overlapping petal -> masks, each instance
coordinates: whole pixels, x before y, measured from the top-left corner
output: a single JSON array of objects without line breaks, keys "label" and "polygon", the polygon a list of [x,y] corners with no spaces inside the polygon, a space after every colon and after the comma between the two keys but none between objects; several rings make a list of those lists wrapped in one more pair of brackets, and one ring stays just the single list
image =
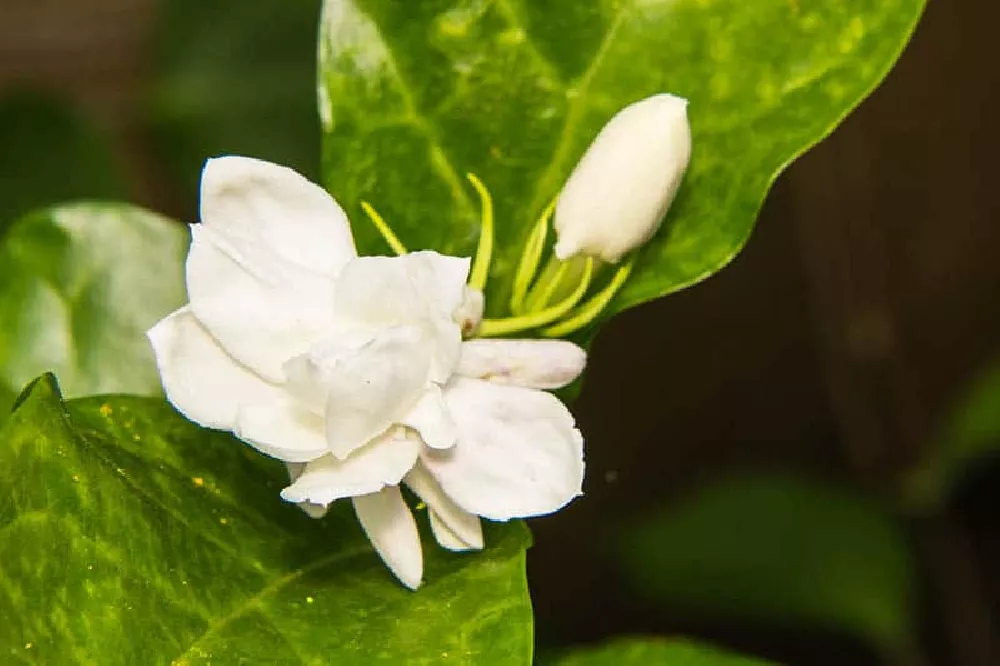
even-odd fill
[{"label": "overlapping petal", "polygon": [[196,319],[186,305],[160,321],[147,334],[153,347],[162,384],[168,400],[189,419],[205,427],[232,430],[241,406],[248,404],[266,404],[281,399],[283,392],[281,388],[265,381],[229,356]]},{"label": "overlapping petal", "polygon": [[422,462],[452,500],[465,511],[494,520],[501,520],[547,514],[557,510],[581,493],[584,470],[582,437],[566,407],[553,395],[541,391],[456,377],[445,388],[444,397],[457,428],[458,439],[454,448],[444,451],[424,450],[421,455]]},{"label": "overlapping petal", "polygon": [[461,330],[453,315],[463,302],[470,260],[446,256],[433,252],[418,252],[398,257],[362,257],[348,263],[338,277],[334,297],[333,316],[341,327],[367,328],[404,325],[424,327],[431,349],[431,380],[441,383],[446,381],[458,360]]},{"label": "overlapping petal", "polygon": [[422,464],[418,463],[405,477],[405,483],[427,506],[432,531],[439,544],[448,550],[457,551],[478,550],[483,548],[484,542],[481,524],[479,517],[460,508],[451,498],[447,496],[434,478]]},{"label": "overlapping petal", "polygon": [[247,244],[239,250],[211,228],[201,225],[191,225],[192,241],[186,265],[186,280],[191,309],[199,321],[219,342],[229,354],[271,382],[280,383],[284,377],[282,366],[288,358],[303,353],[330,331],[333,321],[330,305],[333,297],[333,281],[289,263],[280,261],[266,251]]},{"label": "overlapping petal", "polygon": [[202,174],[200,200],[200,216],[203,224],[221,236],[241,255],[250,256],[264,250],[275,259],[329,277],[335,276],[343,265],[356,254],[347,216],[333,198],[323,189],[289,168],[264,161],[240,156],[225,156],[207,161]]},{"label": "overlapping petal", "polygon": [[298,469],[292,484],[283,490],[280,496],[287,501],[298,503],[308,502],[314,505],[326,505],[338,499],[374,493],[387,486],[398,485],[403,478],[413,467],[416,462],[420,445],[419,441],[398,429],[377,438],[344,460],[328,455],[318,458]]}]

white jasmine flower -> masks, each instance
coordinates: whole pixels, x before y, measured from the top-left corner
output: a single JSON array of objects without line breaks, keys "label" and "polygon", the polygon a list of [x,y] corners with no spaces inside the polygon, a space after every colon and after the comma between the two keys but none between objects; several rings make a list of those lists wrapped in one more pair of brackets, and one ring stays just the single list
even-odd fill
[{"label": "white jasmine flower", "polygon": [[615,264],[624,255],[646,242],[656,232],[673,200],[688,165],[691,153],[691,132],[687,117],[687,100],[668,94],[658,94],[632,104],[619,111],[603,128],[573,171],[560,194],[555,212],[554,225],[558,238],[554,253],[562,260],[583,253]]},{"label": "white jasmine flower", "polygon": [[357,257],[345,213],[324,190],[285,167],[241,157],[210,159],[202,175],[201,224],[194,224],[186,274],[190,303],[165,318],[149,332],[167,398],[181,413],[202,426],[227,430],[260,451],[286,462],[293,482],[281,494],[316,518],[336,499],[351,498],[360,523],[383,560],[404,584],[415,589],[422,579],[422,556],[416,525],[398,487],[405,482],[427,505],[431,527],[439,544],[454,551],[483,548],[479,516],[500,521],[555,512],[580,493],[584,468],[581,436],[570,413],[556,397],[537,389],[561,387],[583,370],[586,354],[572,343],[558,341],[462,340],[462,330],[474,331],[482,316],[482,294],[466,287],[470,260],[421,251],[394,257]]}]

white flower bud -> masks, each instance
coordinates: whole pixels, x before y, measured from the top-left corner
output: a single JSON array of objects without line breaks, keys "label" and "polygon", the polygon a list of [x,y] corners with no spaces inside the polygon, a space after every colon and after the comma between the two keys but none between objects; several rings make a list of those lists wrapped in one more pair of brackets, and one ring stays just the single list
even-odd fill
[{"label": "white flower bud", "polygon": [[603,128],[573,171],[560,194],[556,209],[554,225],[558,238],[555,248],[556,255],[563,260],[578,254],[592,255],[614,264],[625,254],[646,242],[657,230],[674,198],[688,164],[691,152],[691,134],[687,116],[687,100],[670,94],[658,94],[632,104],[619,111]]}]

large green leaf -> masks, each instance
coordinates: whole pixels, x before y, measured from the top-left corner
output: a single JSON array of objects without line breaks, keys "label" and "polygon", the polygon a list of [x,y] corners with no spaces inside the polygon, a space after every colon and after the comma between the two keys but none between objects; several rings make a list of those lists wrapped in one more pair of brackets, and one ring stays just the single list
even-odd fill
[{"label": "large green leaf", "polygon": [[623,571],[638,591],[674,609],[707,616],[796,625],[812,625],[855,633],[887,651],[906,650],[911,646],[915,584],[910,551],[900,526],[879,508],[845,491],[779,475],[754,475],[717,482],[648,518],[625,537],[622,553]]},{"label": "large green leaf", "polygon": [[16,92],[4,96],[0,101],[0,224],[0,231],[18,217],[35,209],[75,199],[114,199],[127,197],[127,189],[123,175],[111,152],[109,143],[82,113],[63,100],[33,92]]},{"label": "large green leaf", "polygon": [[314,178],[318,172],[320,131],[314,100],[316,63],[315,46],[320,0],[242,0],[235,2],[196,0],[159,0],[152,37],[154,52],[149,95],[151,128],[159,158],[193,205],[204,159],[224,154],[243,154],[282,163]]},{"label": "large green leaf", "polygon": [[4,663],[133,665],[180,664],[529,664],[533,631],[523,560],[530,535],[521,523],[490,527],[486,533],[488,548],[484,553],[458,555],[428,546],[424,587],[414,594],[393,579],[368,545],[347,503],[340,503],[326,519],[315,521],[277,497],[286,477],[281,464],[259,456],[226,434],[199,429],[175,413],[161,399],[131,397],[91,398],[61,403],[53,377],[44,377],[27,390],[14,414],[0,431],[0,546],[0,660]]},{"label": "large green leaf", "polygon": [[554,666],[766,666],[767,662],[722,651],[712,648],[683,641],[648,638],[621,638],[600,646],[577,650],[553,662]]},{"label": "large green leaf", "polygon": [[925,0],[603,0],[591,2],[532,2],[528,0],[438,0],[418,3],[387,0],[326,0],[320,47],[320,106],[325,128],[323,169],[325,186],[350,208],[362,252],[385,252],[385,247],[359,214],[358,201],[367,199],[385,216],[408,246],[471,255],[478,233],[478,203],[462,174],[473,171],[491,188],[498,208],[497,260],[492,270],[491,311],[502,311],[519,252],[530,225],[553,196],[600,127],[624,104],[665,90],[689,98],[695,154],[685,183],[664,227],[643,252],[635,273],[610,310],[617,310],[690,285],[722,268],[745,243],[770,184],[788,162],[822,138],[885,76],[913,30]]},{"label": "large green leaf", "polygon": [[59,373],[68,396],[104,392],[159,393],[160,384],[152,353],[144,334],[151,325],[186,301],[182,270],[188,235],[181,225],[128,204],[91,204],[67,205],[31,214],[15,222],[0,240],[0,422],[6,417],[12,397],[27,381],[48,370]]}]

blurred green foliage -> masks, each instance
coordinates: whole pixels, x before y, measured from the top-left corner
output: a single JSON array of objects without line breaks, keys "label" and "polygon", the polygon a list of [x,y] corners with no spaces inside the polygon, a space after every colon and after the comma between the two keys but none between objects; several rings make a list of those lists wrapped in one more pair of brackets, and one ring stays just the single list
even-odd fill
[{"label": "blurred green foliage", "polygon": [[316,109],[316,39],[320,0],[239,0],[160,0],[154,25],[151,82],[149,92],[149,121],[157,157],[185,203],[195,203],[201,168],[206,158],[227,154],[241,154],[280,163],[318,181],[320,146],[319,122]]},{"label": "blurred green foliage", "polygon": [[0,423],[6,418],[11,402],[26,382],[46,371],[58,372],[66,394],[72,397],[103,392],[128,392],[149,395],[160,394],[159,376],[145,332],[162,317],[186,302],[182,265],[189,241],[186,229],[172,220],[127,204],[79,203],[57,206],[34,212],[15,221],[0,240]]},{"label": "blurred green foliage", "polygon": [[818,626],[849,632],[872,641],[878,648],[894,652],[908,649],[914,637],[915,572],[908,541],[901,526],[880,507],[848,491],[799,478],[777,474],[755,474],[712,482],[642,521],[624,535],[620,553],[623,570],[636,592],[678,610],[704,616],[795,626]]},{"label": "blurred green foliage", "polygon": [[596,647],[581,648],[550,662],[542,662],[553,666],[765,666],[769,663],[686,641],[636,637],[618,639]]},{"label": "blurred green foliage", "polygon": [[107,138],[80,112],[66,100],[40,92],[30,91],[9,92],[0,99],[0,233],[17,218],[30,211],[66,201],[81,199],[127,199],[128,191],[122,169],[113,156]]},{"label": "blurred green foliage", "polygon": [[995,362],[985,368],[961,394],[946,418],[941,432],[927,448],[923,459],[907,481],[905,498],[910,509],[921,512],[941,509],[967,472],[977,464],[1000,454],[1000,362]]}]

